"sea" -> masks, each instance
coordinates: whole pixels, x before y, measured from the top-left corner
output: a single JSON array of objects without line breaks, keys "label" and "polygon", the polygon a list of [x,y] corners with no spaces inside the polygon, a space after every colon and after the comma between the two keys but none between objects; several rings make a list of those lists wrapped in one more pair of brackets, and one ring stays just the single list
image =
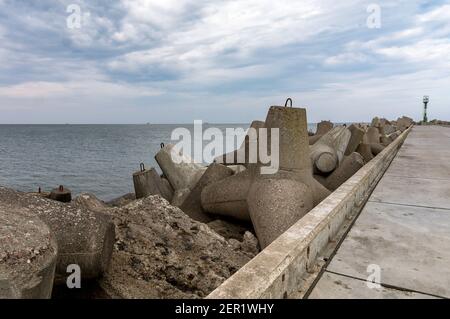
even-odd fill
[{"label": "sea", "polygon": [[[167,144],[179,142],[171,140],[172,133],[177,129],[186,128],[194,137],[194,128],[192,124],[95,125],[79,125],[65,124],[63,125],[0,125],[0,185],[22,191],[31,192],[36,191],[40,188],[44,191],[48,191],[59,186],[63,185],[72,191],[73,196],[83,193],[90,193],[105,201],[110,200],[134,191],[132,176],[133,172],[138,171],[141,163],[147,168],[154,167],[161,172],[153,156],[161,149],[161,143]],[[248,129],[249,124],[203,124],[203,131],[209,128],[219,128],[224,134],[227,128],[237,128]],[[236,147],[240,145],[245,134],[241,134],[236,140]],[[317,124],[308,124],[308,129],[314,132]],[[211,142],[200,139],[204,146]]]}]

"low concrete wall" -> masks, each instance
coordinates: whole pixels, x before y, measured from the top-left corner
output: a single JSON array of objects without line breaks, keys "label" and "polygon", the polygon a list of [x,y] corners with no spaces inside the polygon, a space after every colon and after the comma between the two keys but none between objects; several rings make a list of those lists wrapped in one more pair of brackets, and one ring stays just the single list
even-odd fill
[{"label": "low concrete wall", "polygon": [[299,295],[299,291],[305,284],[305,276],[309,273],[318,274],[317,267],[319,261],[317,257],[329,246],[330,242],[336,243],[346,233],[341,231],[341,226],[355,217],[362,208],[380,179],[388,167],[406,138],[411,128],[409,128],[372,160],[362,168],[345,183],[267,247],[208,296],[209,299],[286,298]]}]

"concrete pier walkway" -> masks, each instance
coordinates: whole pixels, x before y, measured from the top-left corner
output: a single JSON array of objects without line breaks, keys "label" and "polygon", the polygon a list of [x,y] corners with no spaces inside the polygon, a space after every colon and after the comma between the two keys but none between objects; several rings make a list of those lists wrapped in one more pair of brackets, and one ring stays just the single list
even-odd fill
[{"label": "concrete pier walkway", "polygon": [[[310,293],[309,298],[450,298],[450,128],[437,126],[417,126],[413,128],[402,147],[370,197],[357,220],[339,247]],[[366,280],[375,278],[381,284],[379,288],[370,288]]]}]

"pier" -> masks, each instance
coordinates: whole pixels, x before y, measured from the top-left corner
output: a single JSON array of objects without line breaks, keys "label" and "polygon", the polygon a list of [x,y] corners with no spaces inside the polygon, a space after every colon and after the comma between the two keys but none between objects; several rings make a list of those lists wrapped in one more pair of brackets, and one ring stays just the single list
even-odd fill
[{"label": "pier", "polygon": [[310,288],[309,298],[450,298],[450,159],[450,128],[438,126],[415,126],[409,134],[393,161],[379,182],[353,225],[325,266],[317,280]]}]

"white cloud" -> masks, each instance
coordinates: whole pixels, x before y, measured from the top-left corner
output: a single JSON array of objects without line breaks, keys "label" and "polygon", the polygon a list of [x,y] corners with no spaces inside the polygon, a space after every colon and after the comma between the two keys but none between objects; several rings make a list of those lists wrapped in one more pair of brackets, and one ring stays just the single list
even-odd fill
[{"label": "white cloud", "polygon": [[429,12],[424,13],[417,16],[417,20],[420,22],[436,22],[440,21],[445,22],[450,22],[450,4],[446,4],[436,8],[433,10]]},{"label": "white cloud", "polygon": [[112,98],[116,97],[129,98],[155,96],[164,93],[160,90],[138,85],[134,86],[127,84],[123,84],[99,81],[91,80],[85,81],[57,82],[28,82],[12,85],[0,86],[0,97],[7,98],[24,99],[47,98],[73,97],[89,95],[94,95]]}]

